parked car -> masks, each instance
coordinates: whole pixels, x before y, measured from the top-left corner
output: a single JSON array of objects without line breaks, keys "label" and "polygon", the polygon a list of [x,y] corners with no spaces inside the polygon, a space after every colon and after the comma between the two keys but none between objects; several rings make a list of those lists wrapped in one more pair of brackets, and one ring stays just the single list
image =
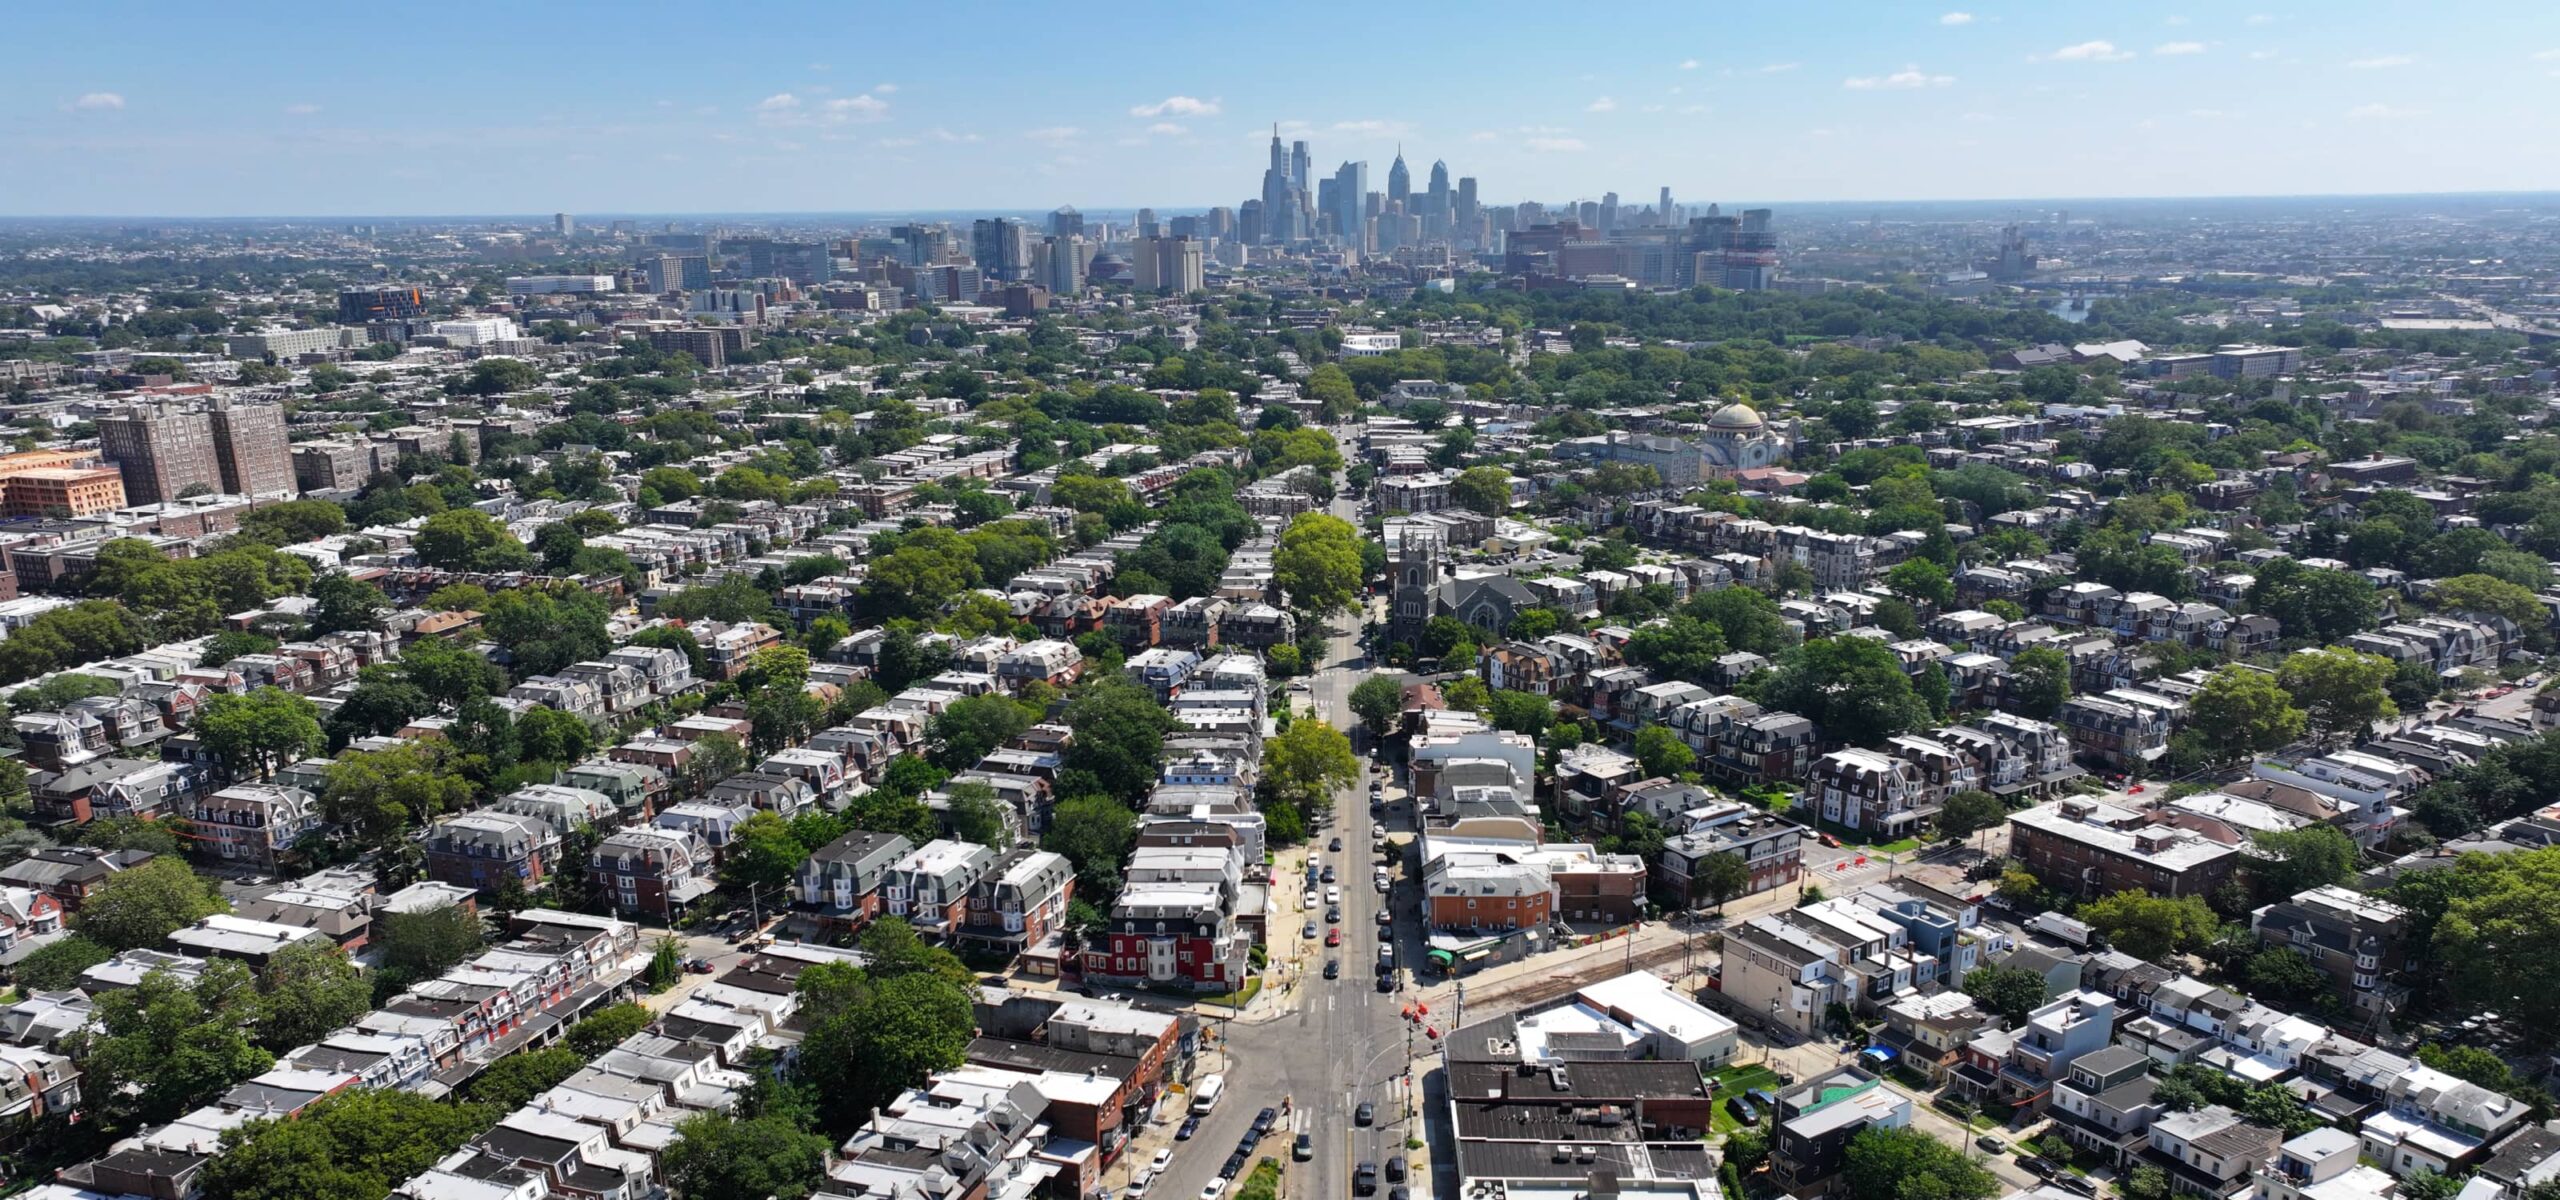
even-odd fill
[{"label": "parked car", "polygon": [[1746,1126],[1756,1126],[1759,1120],[1759,1112],[1757,1107],[1744,1097],[1739,1095],[1729,1097],[1725,1103],[1726,1109],[1737,1121]]},{"label": "parked car", "polygon": [[1195,1115],[1186,1118],[1178,1128],[1174,1136],[1176,1141],[1187,1141],[1196,1134],[1201,1124],[1202,1117]]},{"label": "parked car", "polygon": [[1221,1200],[1232,1180],[1225,1178],[1215,1178],[1201,1191],[1199,1200]]},{"label": "parked car", "polygon": [[1378,1168],[1374,1162],[1362,1161],[1356,1166],[1353,1184],[1353,1194],[1362,1196],[1375,1194],[1378,1186],[1377,1181]]},{"label": "parked car", "polygon": [[1219,1177],[1230,1180],[1242,1177],[1249,1162],[1249,1155],[1245,1152],[1239,1151],[1231,1155],[1222,1166]]},{"label": "parked car", "polygon": [[1340,971],[1340,962],[1338,958],[1329,958],[1326,962],[1323,972],[1323,977],[1327,979],[1335,979],[1339,977]]},{"label": "parked car", "polygon": [[1264,1107],[1257,1114],[1251,1124],[1252,1132],[1257,1138],[1268,1134],[1276,1124],[1279,1118],[1278,1110],[1273,1107]]},{"label": "parked car", "polygon": [[1319,936],[1319,927],[1316,921],[1309,919],[1304,924],[1303,937],[1307,939],[1313,939]]},{"label": "parked car", "polygon": [[1159,1148],[1152,1157],[1148,1169],[1156,1173],[1160,1174],[1170,1166],[1173,1156],[1170,1148]]},{"label": "parked car", "polygon": [[1390,909],[1382,907],[1377,911],[1375,919],[1377,924],[1381,926],[1391,925],[1393,920],[1393,914]]},{"label": "parked car", "polygon": [[1342,940],[1342,934],[1339,926],[1327,930],[1325,936],[1325,945],[1329,947],[1335,947],[1340,945]]},{"label": "parked car", "polygon": [[1146,1194],[1155,1177],[1155,1172],[1148,1170],[1141,1170],[1132,1180],[1123,1193],[1123,1197],[1133,1200]]},{"label": "parked car", "polygon": [[1329,924],[1338,925],[1342,918],[1342,911],[1339,904],[1328,905],[1324,920]]},{"label": "parked car", "polygon": [[1988,1153],[2003,1153],[2007,1148],[2006,1144],[1992,1134],[1982,1134],[1974,1140],[1978,1148]]},{"label": "parked car", "polygon": [[1375,1110],[1373,1102],[1362,1101],[1355,1110],[1355,1126],[1367,1127],[1373,1123]]},{"label": "parked car", "polygon": [[1385,1161],[1385,1177],[1390,1184],[1403,1184],[1407,1178],[1408,1162],[1403,1156],[1396,1156]]}]

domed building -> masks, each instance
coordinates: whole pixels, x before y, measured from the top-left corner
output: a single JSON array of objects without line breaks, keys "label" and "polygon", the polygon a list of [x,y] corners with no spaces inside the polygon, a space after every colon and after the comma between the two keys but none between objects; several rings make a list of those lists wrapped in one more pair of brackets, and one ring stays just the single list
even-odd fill
[{"label": "domed building", "polygon": [[1787,454],[1790,440],[1784,431],[1774,428],[1750,405],[1733,402],[1712,413],[1699,445],[1708,474],[1772,466]]}]

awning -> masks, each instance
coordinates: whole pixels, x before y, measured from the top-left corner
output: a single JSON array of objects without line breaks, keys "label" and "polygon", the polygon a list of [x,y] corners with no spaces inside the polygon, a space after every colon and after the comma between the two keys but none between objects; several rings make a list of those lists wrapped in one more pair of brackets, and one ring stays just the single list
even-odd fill
[{"label": "awning", "polygon": [[1456,960],[1455,956],[1444,950],[1433,949],[1428,952],[1428,959],[1433,963],[1444,966],[1452,965]]},{"label": "awning", "polygon": [[1860,1052],[1861,1057],[1871,1058],[1879,1062],[1891,1062],[1899,1057],[1900,1051],[1895,1047],[1884,1045],[1872,1045],[1867,1047]]}]

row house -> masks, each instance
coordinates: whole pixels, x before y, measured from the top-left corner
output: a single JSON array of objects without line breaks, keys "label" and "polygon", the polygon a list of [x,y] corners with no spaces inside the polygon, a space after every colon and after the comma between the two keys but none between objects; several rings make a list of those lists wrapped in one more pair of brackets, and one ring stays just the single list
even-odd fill
[{"label": "row house", "polygon": [[595,891],[619,913],[643,914],[662,920],[672,920],[694,902],[716,890],[713,851],[698,834],[685,830],[652,826],[623,828],[601,839],[593,850],[588,866]]},{"label": "row house", "polygon": [[2076,1057],[2054,1084],[2046,1109],[2057,1134],[2119,1171],[2127,1170],[2148,1144],[2149,1125],[2168,1110],[2156,1094],[2159,1077],[2152,1074],[2153,1059],[2135,1048],[2119,1044],[2107,1046]]},{"label": "row house", "polygon": [[1894,838],[1922,827],[1942,806],[1948,794],[1932,786],[1929,775],[1913,761],[1862,749],[1831,752],[1815,762],[1807,788],[1796,796],[1796,806],[1814,813],[1824,821],[1847,828]]},{"label": "row house", "polygon": [[1151,593],[1113,599],[1104,615],[1103,630],[1125,647],[1154,647],[1162,641],[1164,618],[1175,603],[1168,597]]},{"label": "row house", "polygon": [[86,764],[111,752],[116,745],[108,738],[104,724],[93,716],[68,712],[47,711],[22,714],[12,718],[11,727],[23,746],[27,763],[44,770],[63,771]]},{"label": "row house", "polygon": [[1717,804],[1686,820],[1686,829],[1665,841],[1654,868],[1663,890],[1692,908],[1720,899],[1704,892],[1694,879],[1700,861],[1720,853],[1740,858],[1748,870],[1748,880],[1739,895],[1751,895],[1792,884],[1803,876],[1804,827],[1737,802]]},{"label": "row house", "polygon": [[947,939],[957,934],[966,923],[970,895],[996,862],[997,852],[985,846],[948,839],[937,839],[911,851],[889,867],[883,890],[883,906],[887,914],[905,919],[922,935]]},{"label": "row house", "polygon": [[194,853],[231,862],[240,862],[262,872],[272,872],[295,853],[296,842],[322,829],[323,821],[316,798],[310,792],[268,784],[237,784],[194,800],[186,809],[185,837]]},{"label": "row house", "polygon": [[425,839],[426,875],[433,880],[482,892],[496,891],[512,883],[528,892],[540,887],[554,865],[563,835],[546,818],[503,811],[481,811],[451,816],[431,827]]},{"label": "row house", "polygon": [[1295,618],[1287,610],[1266,602],[1250,601],[1229,607],[1220,617],[1217,624],[1218,642],[1228,646],[1255,651],[1266,651],[1276,646],[1294,642],[1297,636]]},{"label": "row house", "polygon": [[2161,1115],[2150,1122],[2140,1163],[2160,1168],[2167,1174],[2173,1195],[2193,1195],[2215,1200],[2234,1200],[2248,1193],[2257,1170],[2274,1155],[2282,1136],[2278,1131],[2247,1121],[2226,1107],[2217,1106]]},{"label": "row house", "polygon": [[593,723],[602,723],[608,712],[606,700],[591,681],[563,676],[531,676],[506,692],[506,699],[525,705],[551,708]]},{"label": "row house", "polygon": [[0,886],[0,956],[14,960],[21,957],[20,947],[52,939],[64,931],[64,908],[59,898],[25,886]]},{"label": "row house", "polygon": [[609,652],[605,657],[606,662],[638,671],[655,696],[663,698],[685,693],[697,686],[698,681],[694,678],[689,657],[679,649],[650,646],[626,645]]},{"label": "row house", "polygon": [[[620,714],[644,707],[658,697],[647,676],[637,665],[609,660],[573,663],[559,671],[559,678],[583,683],[597,696],[604,714]],[[681,652],[660,650],[659,653],[674,653],[681,660]]]},{"label": "row house", "polygon": [[1129,986],[1176,986],[1209,993],[1229,992],[1242,985],[1249,970],[1248,953],[1253,936],[1239,924],[1232,910],[1233,895],[1214,883],[1174,882],[1133,883],[1124,887],[1101,934],[1085,943],[1081,965],[1087,979]]},{"label": "row house", "polygon": [[2112,696],[2077,695],[2064,702],[2058,718],[2080,755],[2118,770],[2139,771],[2166,752],[2171,729],[2170,713],[2157,706],[2131,702]]},{"label": "row house", "polygon": [[782,632],[766,623],[749,621],[736,623],[700,622],[689,627],[704,653],[707,674],[715,681],[731,680],[744,670],[756,653],[782,643]]},{"label": "row house", "polygon": [[181,814],[211,785],[212,771],[193,763],[106,757],[55,773],[38,773],[30,777],[31,799],[38,823],[80,825],[99,818],[122,817],[153,819]]},{"label": "row house", "polygon": [[582,826],[605,827],[617,822],[622,813],[613,798],[603,792],[558,784],[532,784],[518,789],[499,799],[483,811],[529,817],[540,821],[564,837]]},{"label": "row house", "polygon": [[1023,644],[1005,652],[997,660],[995,673],[1006,686],[1017,691],[1031,683],[1040,683],[1063,688],[1073,683],[1083,672],[1083,656],[1068,642],[1044,639]]},{"label": "row house", "polygon": [[129,849],[113,850],[82,846],[42,847],[0,868],[0,885],[30,888],[55,898],[67,912],[77,913],[85,900],[112,876],[151,861],[156,855],[149,851]]},{"label": "row house", "polygon": [[917,847],[899,834],[855,830],[814,851],[803,863],[794,894],[795,906],[815,914],[823,927],[851,930],[866,925],[883,910],[883,888],[892,867],[907,858]]},{"label": "row house", "polygon": [[2347,647],[2403,663],[2415,663],[2443,673],[2471,666],[2494,669],[2513,640],[2484,621],[2426,617],[2350,636]]},{"label": "row house", "polygon": [[1063,928],[1075,885],[1074,866],[1061,854],[1021,846],[996,859],[969,892],[963,924],[956,941],[1012,956],[1041,945]]},{"label": "row house", "polygon": [[1227,601],[1215,597],[1201,596],[1177,602],[1163,612],[1161,624],[1162,646],[1206,651],[1218,645],[1221,620],[1231,606]]},{"label": "row house", "polygon": [[2014,1104],[2039,1110],[2050,1102],[2056,1081],[2066,1078],[2071,1065],[2084,1056],[2107,1049],[2113,1041],[2119,1006],[2112,996],[2090,991],[2078,991],[2055,998],[2031,1011],[2026,1021],[2016,1030],[1987,1030],[1965,1045],[1952,1078],[1957,1093],[1980,1102]]},{"label": "row house", "polygon": [[2428,772],[2410,763],[2360,749],[2345,749],[2307,757],[2293,763],[2271,760],[2255,762],[2252,769],[2255,778],[2312,792],[2337,802],[2344,817],[2342,828],[2361,845],[2373,847],[2389,837],[2408,812],[2398,806],[2432,781]]},{"label": "row house", "polygon": [[2302,954],[2328,979],[2337,995],[2355,1011],[2379,1018],[2399,1010],[2409,994],[2400,977],[2407,964],[2408,913],[2398,906],[2362,892],[2325,885],[2263,907],[2252,913],[2251,929],[2267,946],[2290,948]]},{"label": "row house", "polygon": [[712,785],[705,799],[713,803],[771,813],[786,819],[816,807],[819,798],[817,790],[804,778],[790,773],[768,772],[758,769],[731,776]]},{"label": "row house", "polygon": [[1876,1034],[1874,1043],[1894,1051],[1896,1064],[1914,1070],[1934,1086],[1946,1083],[1960,1058],[1963,1047],[1994,1021],[1960,990],[1902,994],[1884,1006],[1884,1025]]}]

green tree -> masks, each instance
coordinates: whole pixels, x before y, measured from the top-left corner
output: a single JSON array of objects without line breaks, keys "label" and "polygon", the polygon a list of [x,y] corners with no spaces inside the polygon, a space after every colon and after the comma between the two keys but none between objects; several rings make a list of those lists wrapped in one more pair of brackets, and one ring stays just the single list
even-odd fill
[{"label": "green tree", "polygon": [[450,570],[493,571],[525,570],[533,566],[533,559],[520,542],[496,519],[475,509],[457,508],[438,513],[425,520],[412,541],[413,552],[424,565]]},{"label": "green tree", "polygon": [[22,991],[56,991],[78,986],[81,972],[112,957],[114,952],[101,942],[80,934],[73,934],[37,948],[18,961],[12,969],[13,980]]},{"label": "green tree", "polygon": [[2171,954],[2203,945],[2214,935],[2220,923],[2201,897],[2158,897],[2127,889],[2082,906],[2078,915],[2115,948],[2139,958],[2156,961]]},{"label": "green tree", "polygon": [[1944,568],[1937,563],[1925,558],[1911,558],[1885,571],[1882,582],[1888,590],[1915,605],[1927,604],[1943,610],[1955,602],[1955,586]]},{"label": "green tree", "polygon": [[1546,697],[1527,692],[1507,689],[1489,691],[1485,712],[1488,719],[1497,729],[1537,737],[1545,732],[1553,718],[1554,703]]},{"label": "green tree", "polygon": [[2260,854],[2249,861],[2249,868],[2266,896],[2287,897],[2316,887],[2345,883],[2355,872],[2360,852],[2355,842],[2345,833],[2330,825],[2314,825],[2295,830],[2260,831],[2253,837]]},{"label": "green tree", "polygon": [[1116,674],[1087,682],[1064,710],[1063,722],[1078,733],[1064,757],[1068,770],[1085,772],[1105,795],[1133,803],[1155,784],[1164,735],[1174,727],[1174,720],[1145,688]]},{"label": "green tree", "polygon": [[2253,580],[2244,602],[2249,611],[2277,619],[2286,636],[2329,642],[2340,642],[2370,626],[2381,599],[2370,580],[2352,572],[2327,568],[2308,567],[2289,559],[2276,559],[2262,565]]},{"label": "green tree", "polygon": [[2288,947],[2278,947],[2260,952],[2249,959],[2245,972],[2250,996],[2260,1002],[2293,1010],[2309,1007],[2328,993],[2329,981],[2305,955]]},{"label": "green tree", "polygon": [[570,1027],[564,1038],[565,1045],[583,1057],[592,1058],[613,1048],[648,1026],[654,1018],[648,1009],[636,1002],[624,1001],[598,1010]]},{"label": "green tree", "polygon": [[1850,1200],[1988,1200],[2000,1191],[1997,1178],[1953,1146],[1915,1127],[1870,1126],[1851,1137],[1845,1153],[1842,1177]]},{"label": "green tree", "polygon": [[1273,556],[1274,579],[1297,607],[1321,616],[1347,609],[1362,580],[1361,538],[1349,523],[1318,511],[1298,515],[1282,535]]},{"label": "green tree", "polygon": [[317,603],[310,615],[311,632],[315,634],[348,630],[381,630],[392,606],[380,587],[336,571],[316,576],[310,585],[312,598]]},{"label": "green tree", "polygon": [[928,723],[927,733],[936,744],[932,757],[936,764],[950,771],[964,770],[977,764],[988,753],[1004,745],[1030,727],[1039,714],[1012,698],[992,693],[954,701]]},{"label": "green tree", "polygon": [[1001,851],[1011,846],[1012,840],[1003,807],[991,785],[979,782],[953,784],[946,792],[950,824],[955,838]]},{"label": "green tree", "polygon": [[1500,466],[1476,466],[1460,472],[1451,486],[1451,496],[1460,506],[1482,514],[1499,516],[1509,513],[1511,492],[1511,473]]},{"label": "green tree", "polygon": [[1996,796],[1977,790],[1968,790],[1951,795],[1942,808],[1938,818],[1939,831],[1950,840],[1960,840],[1980,830],[1996,827],[2006,820],[2007,810]]},{"label": "green tree", "polygon": [[1137,819],[1134,811],[1107,796],[1089,795],[1069,798],[1055,805],[1042,838],[1043,848],[1066,857],[1077,869],[1079,894],[1088,897],[1109,897],[1118,894],[1123,869],[1135,842]]},{"label": "green tree", "polygon": [[1925,725],[1931,716],[1893,652],[1881,643],[1864,637],[1829,637],[1810,641],[1783,656],[1763,691],[1761,701],[1771,707],[1805,716],[1819,726],[1826,737],[1862,747],[1881,743],[1885,738]]},{"label": "green tree", "polygon": [[2532,591],[2506,580],[2483,574],[2469,574],[2438,580],[2429,597],[2442,610],[2452,612],[2477,612],[2505,618],[2528,630],[2538,629],[2549,623],[2548,613]]},{"label": "green tree", "polygon": [[1674,615],[1661,623],[1639,626],[1624,648],[1627,660],[1663,678],[1710,686],[1717,678],[1717,659],[1727,653],[1727,643],[1721,631],[1712,623],[1686,614]]},{"label": "green tree", "polygon": [[442,814],[468,808],[477,790],[459,771],[451,752],[434,742],[408,742],[377,751],[348,753],[327,765],[320,803],[322,817],[357,845],[372,848],[384,846],[412,830],[424,828]]},{"label": "green tree", "polygon": [[2560,958],[2560,848],[2545,848],[2513,853],[2461,855],[2448,870],[2454,877],[2440,882],[2442,914],[2436,922],[2430,958],[2446,971],[2449,994],[2461,997],[2467,1007],[2502,1013],[2528,1028],[2547,1028],[2560,1021],[2560,990],[2544,987],[2539,975]]},{"label": "green tree", "polygon": [[1729,900],[1743,893],[1749,888],[1752,876],[1748,864],[1740,855],[1730,852],[1719,852],[1697,859],[1691,872],[1691,904],[1701,900],[1711,900],[1720,912]]},{"label": "green tree", "polygon": [[106,877],[86,899],[75,920],[81,935],[112,950],[159,947],[168,934],[205,916],[229,910],[220,896],[182,861],[173,857],[160,857]]},{"label": "green tree", "polygon": [[2072,673],[2069,661],[2058,651],[2048,647],[2033,646],[2019,652],[2011,662],[2008,693],[2013,706],[2020,714],[2040,719],[2052,719],[2071,695],[2070,681]]},{"label": "green tree", "polygon": [[290,1119],[253,1121],[225,1133],[222,1152],[207,1162],[199,1180],[205,1200],[380,1200],[394,1187],[423,1172],[486,1126],[495,1113],[479,1105],[443,1103],[399,1089],[358,1088],[327,1097]]},{"label": "green tree", "polygon": [[195,728],[206,750],[234,777],[265,779],[281,767],[322,752],[327,744],[318,719],[318,709],[308,699],[273,687],[263,687],[246,695],[216,695],[200,711]]},{"label": "green tree", "polygon": [[2049,1000],[2048,982],[2042,974],[2023,968],[1994,964],[1976,968],[1964,976],[1960,988],[1985,1010],[2002,1017],[2011,1028],[2022,1025],[2031,1011]]},{"label": "green tree", "polygon": [[1696,752],[1671,729],[1656,725],[1646,725],[1638,730],[1633,740],[1635,755],[1642,769],[1648,777],[1676,778],[1695,768]]},{"label": "green tree", "polygon": [[563,1082],[584,1067],[586,1058],[570,1048],[557,1046],[509,1055],[489,1065],[464,1088],[470,1101],[488,1106],[489,1111],[501,1113],[514,1111]]},{"label": "green tree", "polygon": [[1373,674],[1362,680],[1350,693],[1348,702],[1353,712],[1372,734],[1384,734],[1402,714],[1403,688],[1390,677]]},{"label": "green tree", "polygon": [[1356,784],[1360,777],[1360,763],[1346,736],[1326,723],[1310,719],[1292,721],[1287,730],[1264,741],[1262,760],[1262,786],[1268,789],[1272,798],[1305,814],[1329,809],[1333,793]]},{"label": "green tree", "polygon": [[301,942],[276,951],[259,973],[255,1040],[264,1048],[278,1053],[314,1042],[366,1013],[372,1006],[372,986],[341,949],[328,943]]},{"label": "green tree", "polygon": [[447,905],[416,911],[384,910],[374,919],[370,941],[376,952],[377,973],[390,978],[395,987],[431,977],[481,951],[486,943],[482,920],[475,912],[460,905]]},{"label": "green tree", "polygon": [[2198,735],[2207,751],[2222,760],[2278,749],[2302,737],[2307,720],[2272,674],[2236,665],[2226,666],[2212,674],[2189,705],[2189,729]]},{"label": "green tree", "polygon": [[92,1116],[119,1131],[167,1121],[209,1103],[230,1087],[272,1066],[274,1057],[252,1044],[246,1031],[256,1003],[247,971],[235,963],[215,961],[190,985],[165,971],[150,971],[135,987],[107,990],[97,998],[93,1023],[73,1037],[69,1050],[84,1066],[83,1099]]},{"label": "green tree", "polygon": [[723,1113],[704,1113],[687,1118],[677,1125],[677,1137],[661,1152],[662,1175],[671,1191],[690,1200],[802,1200],[821,1184],[831,1141],[774,1116],[740,1120]]},{"label": "green tree", "polygon": [[2396,676],[2396,665],[2388,658],[2341,648],[2299,651],[2286,659],[2277,675],[2278,684],[2306,714],[2309,724],[2325,738],[2366,729],[2376,722],[2398,714],[2387,692]]}]

